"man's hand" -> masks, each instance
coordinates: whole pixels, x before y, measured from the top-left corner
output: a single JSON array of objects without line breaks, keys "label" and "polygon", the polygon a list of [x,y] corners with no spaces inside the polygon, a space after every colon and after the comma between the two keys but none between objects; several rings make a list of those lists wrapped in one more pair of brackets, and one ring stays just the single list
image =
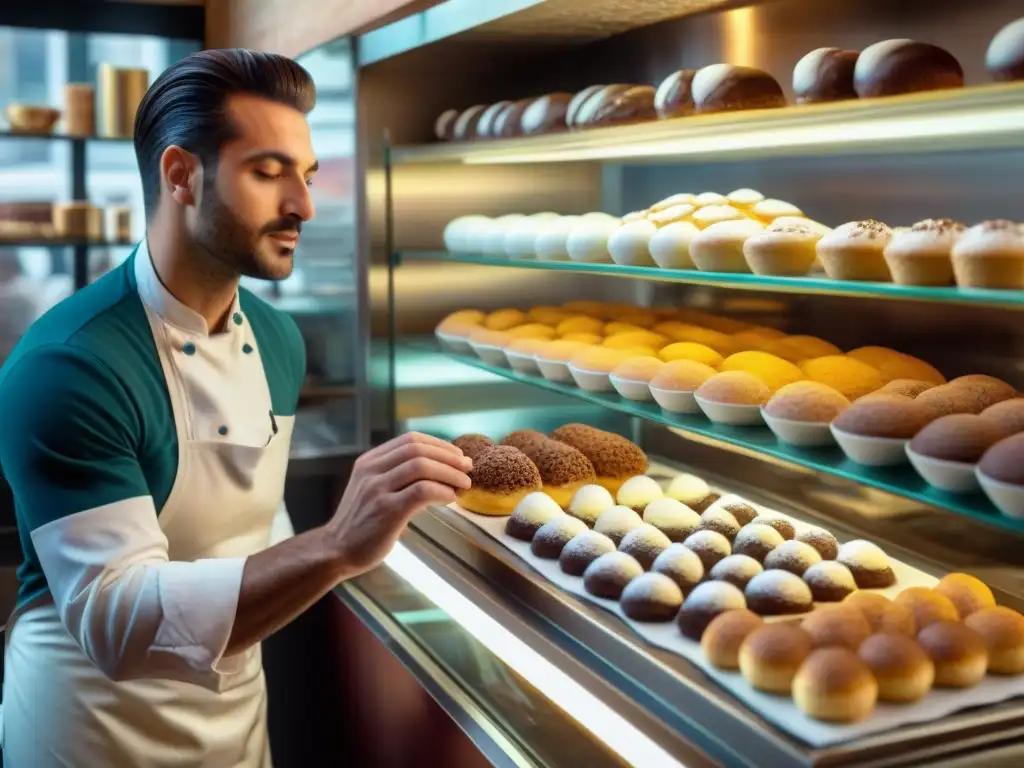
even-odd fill
[{"label": "man's hand", "polygon": [[468,474],[473,462],[451,443],[412,431],[379,446],[357,458],[345,493],[332,519],[326,526],[330,538],[336,545],[339,556],[349,569],[361,572],[377,566],[390,551],[413,514],[431,504],[448,504],[454,501],[456,490],[469,488],[471,484]]}]

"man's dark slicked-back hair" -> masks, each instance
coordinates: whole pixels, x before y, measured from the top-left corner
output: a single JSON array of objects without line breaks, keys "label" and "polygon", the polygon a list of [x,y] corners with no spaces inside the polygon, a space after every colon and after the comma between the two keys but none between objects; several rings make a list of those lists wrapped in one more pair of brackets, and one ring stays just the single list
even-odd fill
[{"label": "man's dark slicked-back hair", "polygon": [[306,114],[315,106],[316,94],[312,78],[306,70],[294,61],[284,56],[241,49],[214,49],[202,51],[179,60],[162,73],[147,91],[137,111],[134,134],[134,147],[142,179],[147,213],[154,212],[159,201],[161,184],[160,157],[167,147],[175,145],[197,155],[208,171],[214,171],[221,147],[236,136],[236,128],[227,117],[225,109],[228,97],[238,94],[252,95],[290,106]]}]

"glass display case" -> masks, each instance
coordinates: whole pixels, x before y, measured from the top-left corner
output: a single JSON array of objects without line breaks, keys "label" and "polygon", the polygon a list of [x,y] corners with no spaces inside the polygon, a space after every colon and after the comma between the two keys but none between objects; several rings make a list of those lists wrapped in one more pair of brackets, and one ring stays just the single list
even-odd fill
[{"label": "glass display case", "polygon": [[[954,2],[891,4],[870,0],[817,4],[802,0],[728,5],[678,3],[670,20],[603,16],[572,16],[572,2],[556,2],[445,37],[429,24],[429,44],[374,63],[360,72],[360,128],[370,157],[367,180],[375,426],[395,433],[416,429],[448,439],[475,432],[497,441],[517,429],[550,433],[567,423],[582,423],[623,436],[644,450],[663,492],[679,473],[696,475],[717,491],[834,535],[840,545],[863,539],[881,548],[900,573],[887,596],[904,605],[910,586],[932,587],[950,572],[979,578],[1009,612],[1024,610],[1024,523],[1013,501],[978,486],[976,446],[940,469],[961,472],[959,485],[907,454],[908,442],[944,410],[931,411],[918,425],[889,433],[888,459],[878,461],[837,440],[826,416],[810,446],[767,427],[761,409],[787,381],[828,382],[857,414],[897,376],[877,359],[866,380],[831,375],[867,347],[883,347],[924,362],[943,382],[978,374],[1000,379],[1004,399],[1021,407],[1024,273],[1013,260],[1017,284],[985,289],[947,278],[929,286],[891,280],[847,280],[811,265],[794,275],[658,264],[650,238],[663,227],[648,218],[652,206],[674,195],[756,189],[811,227],[874,219],[896,230],[926,219],[1024,221],[1013,178],[1022,163],[1021,82],[993,83],[985,61],[992,39],[1021,13],[1012,1],[967,9]],[[676,650],[674,641],[570,584],[501,532],[502,523],[446,507],[420,513],[384,570],[341,588],[340,598],[398,648],[423,657],[421,680],[450,692],[449,711],[480,725],[476,743],[511,764],[556,765],[1015,765],[1023,759],[1019,736],[1024,720],[1024,677],[988,677],[1008,690],[988,701],[957,699],[964,691],[937,687],[921,701],[954,701],[946,710],[909,717],[899,705],[882,702],[860,725],[825,738],[786,695],[758,702],[740,673],[721,674],[695,648]],[[437,141],[434,121],[446,110],[579,91],[595,83],[658,83],[672,72],[720,62],[772,73],[789,103],[785,107],[672,118],[527,136]],[[655,385],[619,386],[579,364],[560,379],[532,363],[541,352],[511,349],[509,336],[434,335],[439,322],[458,310],[478,310],[472,324],[505,307],[534,314],[490,329],[549,324],[536,338],[563,336],[556,320],[589,315],[596,337],[578,343],[608,347],[617,330],[650,334],[628,348],[636,355],[670,360],[669,343],[703,343],[711,377],[729,369],[750,373],[768,393],[723,403],[743,409],[747,423],[700,408],[691,383],[687,408],[656,399]],[[794,66],[821,45],[859,52],[880,40],[922,40],[950,52],[961,66],[965,87],[795,106]],[[515,244],[530,232],[505,215],[581,216],[600,211],[615,221],[590,237],[586,256],[565,249],[549,260]],[[975,402],[943,411],[964,416],[931,453],[955,458],[983,409]],[[574,760],[550,748],[549,729],[597,749]],[[609,237],[632,221],[650,221],[629,247],[614,255]],[[490,218],[465,238],[445,237],[448,223],[472,214]],[[786,362],[770,372],[726,359],[747,351]],[[508,716],[508,695],[544,724]],[[907,393],[893,398],[889,389],[881,400],[923,414]],[[798,354],[786,345],[809,337],[818,352]],[[1003,422],[982,448],[1013,438]],[[925,616],[908,635],[926,649]],[[838,358],[818,373],[814,358]],[[531,699],[539,690],[550,706],[542,709]],[[381,51],[387,29],[374,33]]]}]

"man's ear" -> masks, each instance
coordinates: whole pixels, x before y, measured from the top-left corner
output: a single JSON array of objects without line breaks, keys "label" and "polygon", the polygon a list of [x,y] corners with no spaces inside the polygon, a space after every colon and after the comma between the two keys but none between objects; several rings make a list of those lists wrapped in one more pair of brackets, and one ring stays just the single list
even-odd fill
[{"label": "man's ear", "polygon": [[161,156],[160,163],[161,178],[165,189],[171,197],[180,205],[189,206],[195,205],[199,193],[201,181],[201,165],[195,155],[173,144],[165,149]]}]

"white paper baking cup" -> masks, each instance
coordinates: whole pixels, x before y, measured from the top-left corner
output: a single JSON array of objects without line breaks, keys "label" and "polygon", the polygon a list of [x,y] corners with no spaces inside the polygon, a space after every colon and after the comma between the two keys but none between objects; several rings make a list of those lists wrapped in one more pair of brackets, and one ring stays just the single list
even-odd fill
[{"label": "white paper baking cup", "polygon": [[485,363],[495,366],[507,366],[508,362],[504,348],[491,345],[470,342],[472,349]]},{"label": "white paper baking cup", "polygon": [[560,382],[573,382],[573,377],[567,362],[558,360],[549,360],[538,357],[536,359],[538,367],[543,377],[549,381]]},{"label": "white paper baking cup", "polygon": [[610,379],[609,373],[583,370],[569,364],[569,369],[573,379],[579,388],[591,392],[607,392],[613,389]]},{"label": "white paper baking cup", "polygon": [[699,414],[703,413],[694,396],[693,391],[685,391],[661,389],[651,386],[649,390],[656,403],[664,410],[671,413]]},{"label": "white paper baking cup", "polygon": [[651,391],[648,383],[644,381],[626,379],[610,375],[609,378],[612,385],[617,392],[624,398],[636,401],[650,401],[652,397]]},{"label": "white paper baking cup", "polygon": [[905,439],[867,436],[852,434],[841,430],[832,425],[831,431],[836,441],[849,459],[857,463],[868,466],[892,466],[901,464],[907,461],[905,446],[909,441]]},{"label": "white paper baking cup", "polygon": [[976,463],[957,462],[925,456],[913,451],[908,443],[906,447],[906,454],[914,468],[923,479],[932,486],[948,492],[961,493],[976,491],[979,487],[979,482],[975,473]]},{"label": "white paper baking cup", "polygon": [[443,347],[451,351],[462,354],[470,354],[474,351],[467,338],[439,332],[435,332],[435,336],[439,339]]},{"label": "white paper baking cup", "polygon": [[505,351],[508,362],[514,370],[521,373],[534,374],[539,372],[537,361],[535,356],[509,350]]},{"label": "white paper baking cup", "polygon": [[751,426],[764,424],[759,405],[730,404],[711,401],[694,394],[694,399],[709,420],[718,423],[735,426]]},{"label": "white paper baking cup", "polygon": [[775,417],[768,413],[762,407],[762,417],[767,425],[780,441],[792,445],[804,447],[817,447],[835,445],[835,440],[831,432],[829,422],[820,422],[800,421]]},{"label": "white paper baking cup", "polygon": [[976,469],[976,475],[980,485],[984,492],[1001,513],[1009,517],[1020,520],[1024,520],[1024,486],[1017,485],[995,480],[982,473],[980,469]]}]

